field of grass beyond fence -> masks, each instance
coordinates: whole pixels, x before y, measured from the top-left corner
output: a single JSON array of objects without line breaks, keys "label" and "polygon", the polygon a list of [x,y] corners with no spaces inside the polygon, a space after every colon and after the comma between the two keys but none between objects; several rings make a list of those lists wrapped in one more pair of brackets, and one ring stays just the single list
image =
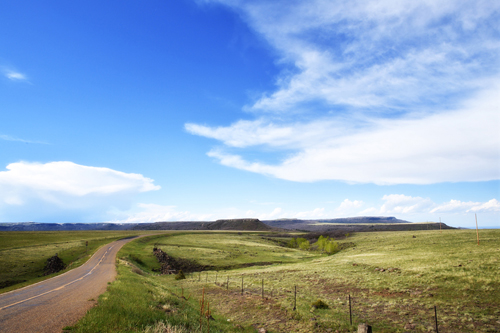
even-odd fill
[{"label": "field of grass beyond fence", "polygon": [[[339,241],[343,250],[331,256],[282,247],[269,240],[270,235],[227,233],[185,233],[163,237],[143,238],[128,244],[119,252],[118,277],[99,300],[99,305],[93,309],[75,326],[67,328],[69,332],[207,332],[255,332],[262,328],[269,332],[355,332],[358,323],[369,323],[375,332],[433,332],[435,328],[434,306],[436,307],[439,332],[500,332],[500,230],[480,230],[481,244],[477,246],[475,231],[469,230],[360,233]],[[157,264],[152,254],[152,246],[157,246],[168,253],[182,258],[195,259],[206,265],[214,266],[213,270],[188,274],[186,280],[175,280],[173,275],[158,275],[151,271]],[[245,263],[268,262],[265,266],[238,267]],[[312,306],[319,299],[329,307],[321,310]],[[212,320],[206,320],[208,302]],[[202,298],[205,302],[202,317],[200,311]],[[231,265],[236,268],[220,270]],[[351,299],[351,313],[349,309],[349,295]]]}]

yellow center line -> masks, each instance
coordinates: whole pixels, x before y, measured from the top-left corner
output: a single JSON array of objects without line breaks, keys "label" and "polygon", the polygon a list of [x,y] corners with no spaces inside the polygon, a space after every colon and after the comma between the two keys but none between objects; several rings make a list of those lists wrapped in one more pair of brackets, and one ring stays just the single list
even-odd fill
[{"label": "yellow center line", "polygon": [[5,309],[21,303],[43,296],[50,293],[64,288],[69,285],[81,280],[92,273],[102,261],[108,252],[114,246],[110,246],[106,251],[100,259],[98,263],[87,273],[81,277],[70,282],[57,288],[51,290],[35,296],[16,302],[6,306],[0,308],[0,310],[4,310]]}]

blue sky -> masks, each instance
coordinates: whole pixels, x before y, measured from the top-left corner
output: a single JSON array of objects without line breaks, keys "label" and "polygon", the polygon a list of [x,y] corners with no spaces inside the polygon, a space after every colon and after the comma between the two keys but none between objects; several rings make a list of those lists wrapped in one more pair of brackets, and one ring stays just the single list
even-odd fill
[{"label": "blue sky", "polygon": [[393,216],[414,222],[441,221],[454,226],[475,227],[474,213],[481,227],[500,227],[500,3],[493,1],[246,1],[231,0],[177,1],[95,1],[3,2],[0,6],[0,199],[0,222],[142,222],[254,217],[262,219],[287,218],[331,218],[351,216]]}]

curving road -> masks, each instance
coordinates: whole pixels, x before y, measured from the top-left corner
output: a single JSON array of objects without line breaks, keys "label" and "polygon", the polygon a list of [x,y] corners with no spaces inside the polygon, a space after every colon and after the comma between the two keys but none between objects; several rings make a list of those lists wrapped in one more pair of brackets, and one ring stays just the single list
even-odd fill
[{"label": "curving road", "polygon": [[76,323],[91,307],[95,305],[99,295],[106,291],[107,283],[114,280],[116,275],[115,260],[118,250],[126,243],[133,239],[132,238],[115,241],[106,245],[100,249],[83,265],[66,273],[36,284],[0,295],[0,332],[33,332],[48,333],[61,332],[63,327]]}]

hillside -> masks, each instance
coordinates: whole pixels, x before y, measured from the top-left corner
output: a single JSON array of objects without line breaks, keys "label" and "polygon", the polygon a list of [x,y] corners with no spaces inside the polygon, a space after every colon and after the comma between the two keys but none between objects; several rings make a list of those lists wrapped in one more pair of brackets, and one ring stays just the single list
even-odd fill
[{"label": "hillside", "polygon": [[281,229],[316,232],[340,231],[345,232],[384,231],[422,230],[453,229],[444,223],[431,222],[427,223],[413,223],[392,217],[353,217],[347,218],[308,220],[294,219],[282,219],[261,221],[257,219],[228,219],[213,221],[156,222],[152,223],[119,224],[115,223],[39,223],[35,222],[15,223],[0,223],[0,231],[73,231],[96,230],[231,230],[254,231],[263,231]]},{"label": "hillside", "polygon": [[205,225],[213,222],[205,222],[162,222],[146,223],[142,223],[134,225],[131,229],[134,230],[207,230]]},{"label": "hillside", "polygon": [[260,231],[273,230],[274,228],[267,225],[257,219],[228,219],[226,220],[218,220],[214,222],[167,222],[145,223],[136,225],[131,229],[138,230],[230,230],[253,231]]},{"label": "hillside", "polygon": [[272,230],[273,228],[257,219],[229,219],[225,220],[218,220],[214,222],[207,225],[208,230],[233,230],[256,231],[263,231]]},{"label": "hillside", "polygon": [[427,223],[414,223],[392,217],[351,217],[349,218],[326,219],[312,220],[288,219],[268,220],[262,221],[266,224],[272,227],[293,230],[320,232],[333,231],[355,232],[374,231],[393,231],[418,230],[454,229],[444,223],[431,222]]}]

